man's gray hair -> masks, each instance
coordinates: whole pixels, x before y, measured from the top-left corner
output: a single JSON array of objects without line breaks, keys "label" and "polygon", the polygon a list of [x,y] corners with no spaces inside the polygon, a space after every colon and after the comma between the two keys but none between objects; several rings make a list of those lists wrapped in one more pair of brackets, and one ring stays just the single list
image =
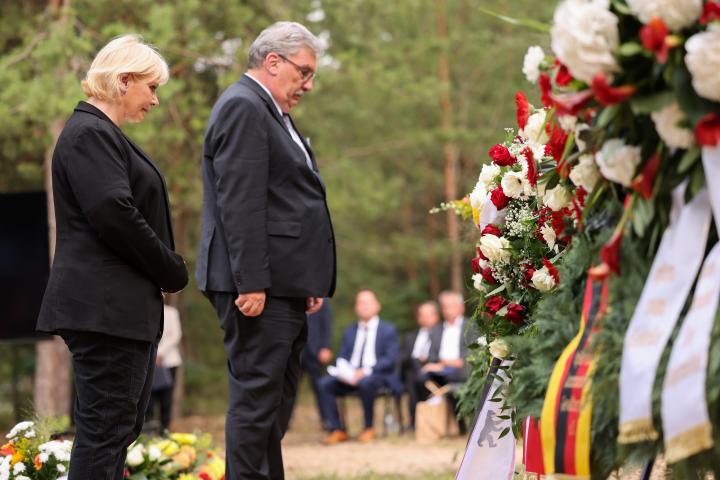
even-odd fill
[{"label": "man's gray hair", "polygon": [[318,54],[322,49],[321,42],[306,27],[297,22],[279,21],[263,30],[251,45],[248,54],[248,68],[256,68],[262,65],[267,55],[272,52],[282,55],[287,57],[296,53],[303,48],[307,48]]}]

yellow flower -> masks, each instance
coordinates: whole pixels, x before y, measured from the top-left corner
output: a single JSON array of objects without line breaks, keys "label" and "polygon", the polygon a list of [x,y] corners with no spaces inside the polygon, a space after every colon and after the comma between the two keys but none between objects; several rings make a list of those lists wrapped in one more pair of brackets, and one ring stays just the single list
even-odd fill
[{"label": "yellow flower", "polygon": [[197,477],[192,474],[186,473],[182,474],[179,475],[178,480],[197,480]]},{"label": "yellow flower", "polygon": [[162,440],[155,445],[162,451],[163,455],[167,456],[171,456],[177,453],[180,449],[179,445],[175,442],[171,440]]},{"label": "yellow flower", "polygon": [[188,445],[185,445],[181,447],[179,452],[175,454],[172,458],[173,462],[179,465],[184,469],[190,468],[195,462],[197,458],[196,452],[194,448]]},{"label": "yellow flower", "polygon": [[23,452],[19,450],[16,450],[13,454],[11,460],[11,465],[14,465],[25,460],[25,456]]},{"label": "yellow flower", "polygon": [[185,433],[174,433],[170,435],[170,439],[176,442],[181,445],[194,445],[197,441],[197,436],[193,434]]}]

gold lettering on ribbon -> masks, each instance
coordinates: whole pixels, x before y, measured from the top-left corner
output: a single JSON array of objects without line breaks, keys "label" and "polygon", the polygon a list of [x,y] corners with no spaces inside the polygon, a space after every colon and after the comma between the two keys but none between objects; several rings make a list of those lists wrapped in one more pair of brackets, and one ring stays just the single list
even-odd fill
[{"label": "gold lettering on ribbon", "polygon": [[713,301],[716,293],[713,291],[709,291],[695,296],[691,309],[691,311],[704,309]]},{"label": "gold lettering on ribbon", "polygon": [[647,314],[653,316],[663,316],[665,313],[667,305],[667,301],[665,299],[657,298],[650,301],[647,307]]},{"label": "gold lettering on ribbon", "polygon": [[663,264],[658,268],[653,277],[652,281],[659,283],[667,282],[671,282],[675,279],[676,271],[675,266],[668,264]]},{"label": "gold lettering on ribbon", "polygon": [[715,277],[716,273],[716,267],[715,263],[710,263],[704,267],[700,278],[704,279],[707,278]]},{"label": "gold lettering on ribbon", "polygon": [[655,344],[659,341],[661,337],[659,333],[645,330],[639,330],[639,331],[632,333],[628,339],[627,344],[633,347],[645,347],[650,346]]},{"label": "gold lettering on ribbon", "polygon": [[672,387],[679,382],[691,374],[700,373],[703,367],[704,362],[703,359],[703,355],[698,353],[673,368],[668,373],[665,382],[666,388]]}]

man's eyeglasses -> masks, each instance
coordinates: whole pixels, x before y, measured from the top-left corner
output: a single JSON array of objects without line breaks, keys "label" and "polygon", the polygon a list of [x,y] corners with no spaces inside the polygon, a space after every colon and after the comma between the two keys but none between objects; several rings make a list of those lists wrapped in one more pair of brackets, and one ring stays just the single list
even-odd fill
[{"label": "man's eyeglasses", "polygon": [[295,67],[295,68],[301,76],[303,83],[307,82],[315,77],[316,73],[315,71],[308,67],[303,67],[297,64],[283,55],[278,53],[278,56]]}]

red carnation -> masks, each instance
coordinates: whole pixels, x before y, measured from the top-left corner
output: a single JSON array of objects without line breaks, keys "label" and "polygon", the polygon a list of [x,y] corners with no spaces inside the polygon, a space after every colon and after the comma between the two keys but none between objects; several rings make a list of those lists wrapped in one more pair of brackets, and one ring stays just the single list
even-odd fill
[{"label": "red carnation", "polygon": [[511,199],[505,195],[502,186],[498,185],[491,193],[491,200],[494,205],[498,211],[503,209],[507,206]]},{"label": "red carnation", "polygon": [[496,144],[490,149],[488,153],[490,157],[496,165],[501,166],[509,166],[514,164],[517,160],[512,155],[506,147],[500,144]]},{"label": "red carnation", "polygon": [[552,107],[554,102],[552,98],[552,86],[550,78],[546,73],[542,73],[539,78],[538,84],[541,90],[541,103],[546,107]]},{"label": "red carnation", "polygon": [[503,297],[495,295],[487,299],[484,306],[487,311],[492,316],[504,306],[507,302]]},{"label": "red carnation", "polygon": [[530,110],[528,101],[524,93],[520,91],[518,91],[515,96],[516,108],[516,115],[518,126],[519,128],[524,129],[527,124],[530,114]]},{"label": "red carnation", "polygon": [[488,234],[493,235],[499,237],[502,235],[500,230],[497,226],[490,224],[489,224],[482,230],[481,235],[485,235]]},{"label": "red carnation", "polygon": [[593,79],[591,87],[596,98],[602,105],[607,106],[616,104],[622,102],[635,93],[636,89],[635,86],[630,85],[626,85],[618,87],[611,87],[608,82],[606,76],[602,73],[598,73]]},{"label": "red carnation", "polygon": [[546,258],[542,259],[543,264],[547,269],[550,275],[552,276],[555,281],[556,285],[559,285],[560,281],[560,278],[559,273],[555,266]]},{"label": "red carnation", "polygon": [[526,159],[528,167],[527,175],[530,185],[534,187],[536,186],[538,176],[536,164],[532,151],[528,146],[522,152]]},{"label": "red carnation", "polygon": [[654,53],[658,61],[663,64],[667,61],[669,50],[669,45],[666,40],[669,34],[667,27],[663,20],[658,17],[653,17],[647,24],[641,28],[639,33],[642,44],[645,49]]},{"label": "red carnation", "polygon": [[573,78],[569,71],[567,67],[558,60],[556,60],[555,64],[558,68],[555,78],[555,83],[560,86],[567,86],[573,79]]},{"label": "red carnation", "polygon": [[521,325],[524,321],[525,313],[525,307],[519,304],[513,303],[507,304],[507,312],[505,318],[512,323],[517,325]]},{"label": "red carnation", "polygon": [[490,267],[485,267],[487,268],[482,269],[480,273],[485,281],[491,284],[497,284],[497,280],[493,277],[492,271]]},{"label": "red carnation", "polygon": [[557,163],[557,169],[561,176],[565,178],[569,175],[569,169],[565,168],[566,165],[562,162],[562,156],[564,152],[568,137],[568,135],[559,125],[555,124],[550,132],[550,139],[545,147],[550,149],[550,153]]},{"label": "red carnation", "polygon": [[703,13],[699,21],[700,25],[704,25],[713,21],[720,20],[720,2],[714,1],[708,1],[704,6]]},{"label": "red carnation", "polygon": [[695,137],[699,145],[704,146],[714,146],[720,143],[720,115],[713,112],[702,117],[695,126]]}]

